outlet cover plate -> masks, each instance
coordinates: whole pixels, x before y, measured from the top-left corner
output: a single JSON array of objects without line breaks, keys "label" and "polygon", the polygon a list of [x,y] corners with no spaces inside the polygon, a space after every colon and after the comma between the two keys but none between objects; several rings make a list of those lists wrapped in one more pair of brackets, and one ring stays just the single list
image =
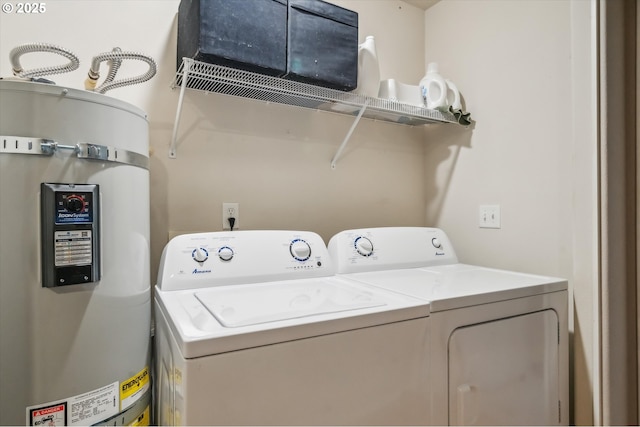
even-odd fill
[{"label": "outlet cover plate", "polygon": [[230,217],[235,217],[234,230],[239,229],[239,203],[232,203],[224,202],[222,205],[222,230],[230,230],[230,227],[228,219]]}]

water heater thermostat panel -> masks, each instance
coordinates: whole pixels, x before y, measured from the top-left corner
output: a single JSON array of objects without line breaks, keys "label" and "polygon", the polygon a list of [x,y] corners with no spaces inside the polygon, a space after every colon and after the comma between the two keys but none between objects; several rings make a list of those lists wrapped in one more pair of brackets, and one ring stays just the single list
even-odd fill
[{"label": "water heater thermostat panel", "polygon": [[98,185],[84,184],[60,184],[42,183],[41,188],[42,275],[42,287],[53,287],[94,282],[100,280],[100,273],[99,238],[100,234],[99,221],[99,192]]}]

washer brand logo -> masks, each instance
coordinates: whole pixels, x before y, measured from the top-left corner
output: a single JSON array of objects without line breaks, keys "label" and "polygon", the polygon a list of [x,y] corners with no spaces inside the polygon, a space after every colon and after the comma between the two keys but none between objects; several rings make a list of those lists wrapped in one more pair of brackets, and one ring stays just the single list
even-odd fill
[{"label": "washer brand logo", "polygon": [[192,274],[197,274],[210,273],[213,271],[209,270],[198,270],[196,267],[192,272]]}]

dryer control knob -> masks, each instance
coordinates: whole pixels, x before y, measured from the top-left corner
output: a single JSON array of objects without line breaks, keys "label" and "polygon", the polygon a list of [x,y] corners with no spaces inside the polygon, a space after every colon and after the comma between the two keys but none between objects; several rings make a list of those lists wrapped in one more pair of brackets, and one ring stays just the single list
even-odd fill
[{"label": "dryer control knob", "polygon": [[311,249],[308,243],[301,239],[294,239],[290,244],[290,252],[294,259],[301,261],[305,261],[309,259],[311,255]]},{"label": "dryer control knob", "polygon": [[221,247],[218,251],[218,254],[219,258],[223,261],[229,261],[233,258],[234,254],[234,253],[233,249],[227,246],[223,246],[225,247]]},{"label": "dryer control knob", "polygon": [[207,250],[203,248],[200,247],[195,249],[192,252],[192,258],[197,262],[203,262],[207,260],[209,255]]},{"label": "dryer control knob", "polygon": [[354,244],[356,251],[361,255],[367,257],[373,255],[373,243],[367,237],[360,236],[355,239]]},{"label": "dryer control knob", "polygon": [[442,245],[438,238],[433,238],[432,240],[432,244],[435,248],[440,249],[442,248]]}]

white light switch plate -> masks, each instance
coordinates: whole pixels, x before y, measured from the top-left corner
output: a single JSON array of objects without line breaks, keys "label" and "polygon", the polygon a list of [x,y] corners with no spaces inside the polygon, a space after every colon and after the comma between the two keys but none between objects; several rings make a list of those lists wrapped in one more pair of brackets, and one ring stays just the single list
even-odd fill
[{"label": "white light switch plate", "polygon": [[479,228],[490,228],[497,229],[501,228],[501,224],[500,205],[480,205],[479,210]]}]

